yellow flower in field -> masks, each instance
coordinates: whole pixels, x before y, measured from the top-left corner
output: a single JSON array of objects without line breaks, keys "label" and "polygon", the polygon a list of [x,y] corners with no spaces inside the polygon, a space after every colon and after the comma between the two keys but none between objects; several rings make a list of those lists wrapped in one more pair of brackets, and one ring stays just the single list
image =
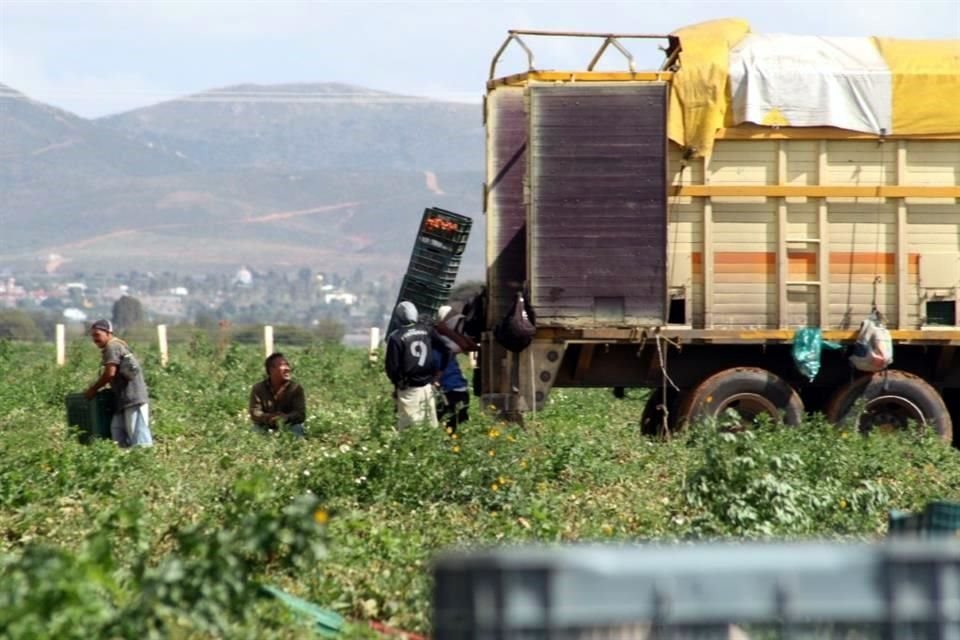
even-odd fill
[{"label": "yellow flower in field", "polygon": [[601,530],[603,534],[609,536],[613,534],[613,527],[609,524],[606,523],[601,526]]},{"label": "yellow flower in field", "polygon": [[495,439],[501,435],[501,433],[498,429],[494,428],[493,428],[489,430],[488,434],[489,438],[494,439]]},{"label": "yellow flower in field", "polygon": [[511,443],[516,442],[516,439],[511,435],[507,435],[506,439]]},{"label": "yellow flower in field", "polygon": [[497,492],[499,488],[498,484],[495,482],[491,485],[491,489],[493,492]]},{"label": "yellow flower in field", "polygon": [[453,434],[453,430],[451,427],[447,427],[446,429],[446,433],[449,435],[451,435]]},{"label": "yellow flower in field", "polygon": [[839,506],[841,509],[845,509],[848,505],[848,504],[846,500],[841,498],[839,501]]},{"label": "yellow flower in field", "polygon": [[314,521],[318,524],[323,525],[327,523],[329,519],[329,515],[327,511],[323,509],[317,509],[313,515]]},{"label": "yellow flower in field", "polygon": [[459,453],[460,451],[460,447],[459,445],[455,445],[452,447],[452,451],[455,453]]},{"label": "yellow flower in field", "polygon": [[495,451],[492,449],[488,451],[488,455],[491,457],[494,457],[495,455]]},{"label": "yellow flower in field", "polygon": [[520,463],[520,468],[522,469],[526,469],[528,465],[526,460],[521,460]]},{"label": "yellow flower in field", "polygon": [[458,434],[454,433],[452,435],[451,433],[451,438],[455,440],[459,438]]},{"label": "yellow flower in field", "polygon": [[504,485],[509,481],[502,476],[499,476],[498,479],[498,483],[502,485]]}]

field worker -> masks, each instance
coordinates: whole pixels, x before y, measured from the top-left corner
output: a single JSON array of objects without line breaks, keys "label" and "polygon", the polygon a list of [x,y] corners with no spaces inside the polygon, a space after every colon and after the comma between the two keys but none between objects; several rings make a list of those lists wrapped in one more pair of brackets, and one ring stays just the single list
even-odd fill
[{"label": "field worker", "polygon": [[[470,398],[468,388],[468,383],[461,370],[457,358],[457,354],[469,351],[476,350],[477,346],[472,339],[462,334],[460,330],[463,320],[463,314],[455,313],[449,305],[443,305],[438,311],[436,329],[450,354],[447,366],[443,369],[440,379],[440,390],[444,398],[438,412],[438,420],[444,420],[449,433],[455,433],[460,425],[469,419],[468,413]],[[436,366],[440,366],[441,353],[436,349],[434,355]]]},{"label": "field worker", "polygon": [[[388,336],[385,370],[395,389],[394,395],[397,408],[397,429],[401,430],[414,423],[426,423],[432,426],[437,426],[434,383],[446,366],[449,355],[436,332],[426,324],[419,321],[416,307],[411,301],[400,302],[395,311],[396,329]],[[442,351],[440,363],[435,362],[433,352],[436,348]]]},{"label": "field worker", "polygon": [[264,363],[266,378],[252,386],[249,402],[249,414],[253,424],[253,430],[263,434],[276,433],[281,427],[299,438],[304,437],[304,423],[306,415],[304,388],[292,379],[292,369],[288,361],[282,353],[276,352],[267,357]]},{"label": "field worker", "polygon": [[91,327],[91,338],[95,345],[102,350],[102,373],[96,382],[87,389],[84,395],[88,400],[94,398],[98,390],[109,384],[115,396],[115,410],[111,423],[111,437],[122,449],[134,446],[152,447],[153,442],[149,424],[148,392],[141,367],[125,341],[114,336],[112,323],[108,320],[102,319],[95,321]]}]

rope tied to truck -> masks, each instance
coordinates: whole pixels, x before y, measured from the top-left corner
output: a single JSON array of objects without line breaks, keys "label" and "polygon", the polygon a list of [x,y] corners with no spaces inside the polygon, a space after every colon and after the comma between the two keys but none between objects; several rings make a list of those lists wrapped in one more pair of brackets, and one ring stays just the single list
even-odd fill
[{"label": "rope tied to truck", "polygon": [[664,437],[670,438],[669,420],[670,416],[668,397],[668,383],[674,390],[679,392],[680,390],[669,375],[668,370],[668,352],[663,349],[661,343],[664,342],[679,349],[679,343],[661,335],[661,327],[657,327],[654,334],[660,368],[662,377],[661,392],[661,411],[662,417],[661,432]]}]

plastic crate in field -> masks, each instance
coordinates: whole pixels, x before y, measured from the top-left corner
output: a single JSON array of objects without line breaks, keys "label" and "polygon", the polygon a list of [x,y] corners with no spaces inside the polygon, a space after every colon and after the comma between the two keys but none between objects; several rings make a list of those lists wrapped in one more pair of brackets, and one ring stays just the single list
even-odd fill
[{"label": "plastic crate in field", "polygon": [[88,444],[97,438],[111,439],[110,425],[113,408],[113,391],[100,390],[92,400],[87,400],[82,393],[73,393],[66,396],[67,425],[79,428],[78,438],[81,443]]},{"label": "plastic crate in field", "polygon": [[923,514],[918,514],[910,512],[895,510],[891,510],[888,515],[888,535],[892,536],[919,535],[923,528]]},{"label": "plastic crate in field", "polygon": [[[451,289],[451,285],[438,282],[426,282],[408,274],[402,282],[398,298],[398,303],[405,300],[413,303],[417,308],[419,314],[435,317],[438,310],[448,301]],[[392,317],[386,334],[388,335],[397,327]]]},{"label": "plastic crate in field", "polygon": [[[410,301],[415,305],[421,315],[435,316],[438,309],[448,301],[450,292],[456,281],[461,260],[472,225],[472,218],[437,208],[427,208],[423,214],[406,273],[398,293],[397,302]],[[392,317],[385,335],[389,334],[397,327]]]},{"label": "plastic crate in field", "polygon": [[422,246],[415,246],[408,267],[407,274],[423,279],[429,279],[451,284],[455,283],[461,260],[461,256],[447,253],[430,247]]},{"label": "plastic crate in field", "polygon": [[452,255],[459,255],[463,253],[472,227],[472,219],[468,217],[438,208],[427,208],[422,217],[419,231],[416,240],[416,246],[425,247],[431,247]]},{"label": "plastic crate in field", "polygon": [[938,501],[932,501],[927,504],[922,512],[890,511],[888,521],[888,535],[894,537],[912,536],[927,537],[934,537],[951,536],[960,538],[960,502]]},{"label": "plastic crate in field", "polygon": [[625,639],[738,638],[934,639],[953,640],[960,638],[960,541],[940,539],[900,539],[879,544],[805,543],[721,543],[621,546],[578,545],[549,548],[514,548],[445,554],[434,562],[433,628],[435,640]]},{"label": "plastic crate in field", "polygon": [[929,536],[955,536],[960,537],[960,502],[934,501],[927,504],[923,514],[923,526]]}]

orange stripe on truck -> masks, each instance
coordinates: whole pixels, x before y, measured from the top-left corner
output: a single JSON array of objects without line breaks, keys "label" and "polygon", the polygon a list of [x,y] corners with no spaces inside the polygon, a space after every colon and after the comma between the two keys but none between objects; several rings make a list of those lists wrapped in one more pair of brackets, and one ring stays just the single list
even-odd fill
[{"label": "orange stripe on truck", "polygon": [[[884,275],[891,276],[896,274],[896,254],[888,252],[831,252],[829,258],[830,274],[839,277],[846,275]],[[715,252],[714,257],[714,274],[751,274],[759,276],[776,275],[777,256],[775,252]],[[788,269],[791,276],[810,276],[815,279],[818,267],[818,257],[816,252],[801,252],[789,251],[788,256],[789,265]],[[691,257],[692,270],[694,274],[703,275],[703,252],[692,252]],[[915,275],[919,273],[919,253],[912,253],[907,255],[908,275]]]}]

